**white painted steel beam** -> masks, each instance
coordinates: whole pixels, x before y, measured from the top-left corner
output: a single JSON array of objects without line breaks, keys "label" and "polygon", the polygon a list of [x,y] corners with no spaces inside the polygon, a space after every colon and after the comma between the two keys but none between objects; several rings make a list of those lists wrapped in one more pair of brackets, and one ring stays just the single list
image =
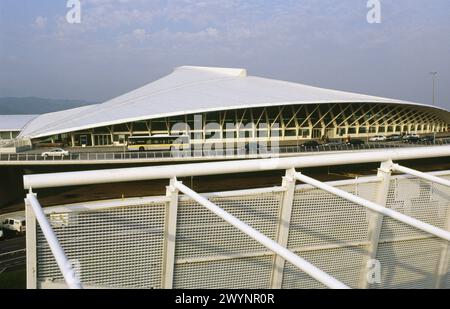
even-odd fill
[{"label": "white painted steel beam", "polygon": [[166,196],[170,198],[170,202],[166,205],[166,220],[165,224],[164,245],[163,275],[162,276],[162,287],[165,289],[169,289],[173,288],[173,281],[175,258],[176,233],[177,223],[178,201],[178,190],[174,186],[175,179],[171,179],[170,184],[166,189]]},{"label": "white painted steel beam", "polygon": [[302,182],[306,183],[340,197],[346,200],[365,207],[386,216],[388,216],[396,220],[418,229],[448,241],[450,241],[450,232],[446,231],[442,229],[416,219],[380,205],[367,200],[337,188],[336,188],[307,176],[300,173],[296,173],[295,178]]},{"label": "white painted steel beam", "polygon": [[71,264],[67,258],[53,230],[44,213],[40,204],[35,195],[30,193],[31,194],[27,194],[27,201],[32,209],[35,217],[39,224],[54,257],[68,287],[72,289],[81,289],[82,286],[73,269]]},{"label": "white painted steel beam", "polygon": [[313,265],[292,252],[253,228],[216,205],[189,188],[179,182],[174,182],[174,185],[178,190],[187,195],[200,204],[224,220],[243,232],[263,245],[300,269],[329,288],[346,289],[349,287]]},{"label": "white painted steel beam", "polygon": [[[292,212],[293,200],[294,202],[295,188],[296,180],[294,176],[295,172],[295,169],[286,170],[286,174],[283,178],[282,186],[285,190],[283,193],[283,198],[282,200],[280,213],[278,222],[277,239],[276,238],[277,243],[286,248],[288,244],[289,232]],[[271,288],[278,289],[282,288],[282,283],[285,265],[285,261],[280,255],[275,255],[273,263],[272,275],[271,280]]]},{"label": "white painted steel beam", "polygon": [[278,158],[232,161],[188,164],[130,168],[75,172],[28,175],[24,175],[24,188],[44,188],[121,182],[160,179],[167,179],[175,177],[204,176],[204,175],[225,174],[287,169],[352,164],[356,164],[394,160],[402,160],[450,156],[450,146],[437,146],[428,148],[402,149],[394,149],[353,153],[327,154],[321,155]]},{"label": "white painted steel beam", "polygon": [[[361,276],[360,281],[360,288],[366,289],[370,287],[368,276],[370,269],[368,266],[370,260],[376,259],[384,215],[374,211],[369,211],[368,235],[369,244],[367,246],[367,256],[363,260]],[[376,198],[376,203],[384,207],[386,206],[388,197],[391,179],[391,167],[393,163],[392,161],[387,161],[381,163],[377,176],[380,180],[378,187]]]},{"label": "white painted steel beam", "polygon": [[37,242],[36,233],[36,219],[30,204],[26,198],[25,200],[25,207],[26,225],[27,229],[26,232],[26,283],[27,289],[37,289],[37,250],[36,246]]},{"label": "white painted steel beam", "polygon": [[428,181],[443,185],[449,187],[450,187],[450,181],[442,178],[427,174],[413,169],[402,166],[398,164],[393,164],[392,166],[392,170],[394,171],[403,173],[418,177]]}]

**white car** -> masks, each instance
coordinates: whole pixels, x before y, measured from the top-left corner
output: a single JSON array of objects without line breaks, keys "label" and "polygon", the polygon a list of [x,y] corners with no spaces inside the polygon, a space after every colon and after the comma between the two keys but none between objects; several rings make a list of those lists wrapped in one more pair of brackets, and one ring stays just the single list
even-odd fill
[{"label": "white car", "polygon": [[404,139],[409,138],[420,138],[420,136],[414,133],[410,134],[408,134],[403,137]]},{"label": "white car", "polygon": [[44,152],[40,155],[43,157],[62,157],[69,156],[69,152],[63,149],[60,148],[56,148],[49,151],[45,152]]},{"label": "white car", "polygon": [[369,140],[369,141],[374,142],[382,141],[386,141],[387,138],[385,136],[379,135],[378,135],[371,137]]},{"label": "white car", "polygon": [[26,222],[24,217],[9,217],[4,219],[1,225],[2,225],[3,230],[8,231],[14,232],[17,234],[21,234],[25,233],[26,229]]}]

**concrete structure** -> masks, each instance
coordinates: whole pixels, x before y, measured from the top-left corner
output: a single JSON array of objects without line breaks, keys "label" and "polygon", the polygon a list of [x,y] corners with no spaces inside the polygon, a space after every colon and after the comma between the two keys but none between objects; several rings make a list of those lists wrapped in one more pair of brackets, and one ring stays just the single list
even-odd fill
[{"label": "concrete structure", "polygon": [[39,115],[0,115],[0,141],[8,141],[12,140],[17,137],[25,125],[38,116]]},{"label": "concrete structure", "polygon": [[31,144],[30,140],[26,139],[17,139],[18,136],[23,128],[32,120],[38,116],[36,115],[0,115],[0,154],[5,153],[13,153],[30,148]]},{"label": "concrete structure", "polygon": [[427,134],[447,131],[450,123],[450,112],[440,108],[411,102],[319,88],[288,82],[251,76],[243,69],[208,68],[204,67],[180,67],[170,74],[152,83],[103,103],[52,113],[40,115],[26,126],[19,137],[36,141],[60,142],[68,146],[91,146],[124,145],[130,135],[185,134],[190,135],[192,144],[217,143],[228,141],[243,142],[258,140],[271,141],[275,140],[282,145],[308,139],[358,137],[367,137],[379,134],[393,134],[410,133]]}]

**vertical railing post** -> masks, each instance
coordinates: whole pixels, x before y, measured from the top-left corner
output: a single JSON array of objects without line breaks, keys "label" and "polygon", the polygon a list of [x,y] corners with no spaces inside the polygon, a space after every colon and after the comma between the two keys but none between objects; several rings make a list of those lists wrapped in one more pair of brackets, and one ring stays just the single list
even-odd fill
[{"label": "vertical railing post", "polygon": [[[283,247],[287,247],[288,241],[290,223],[292,211],[292,207],[294,198],[295,190],[295,185],[296,181],[294,176],[295,174],[295,170],[294,168],[286,170],[286,174],[283,178],[282,185],[284,189],[283,197],[280,212],[278,226],[277,237],[276,241]],[[282,286],[282,281],[284,272],[285,260],[278,255],[274,256],[271,283],[271,288],[276,289],[280,289]]]},{"label": "vertical railing post", "polygon": [[[360,288],[366,289],[369,288],[369,280],[367,277],[370,270],[367,263],[371,260],[376,259],[380,235],[384,216],[378,212],[367,210],[368,218],[368,237],[369,243],[367,247],[367,253],[366,257],[363,261],[360,283]],[[380,180],[377,192],[375,204],[376,203],[382,206],[386,206],[389,192],[391,177],[391,168],[394,162],[390,161],[382,162],[377,175]]]},{"label": "vertical railing post", "polygon": [[166,188],[166,196],[170,198],[170,200],[166,207],[166,217],[164,239],[164,252],[162,284],[162,288],[167,289],[173,288],[173,281],[175,258],[176,230],[177,221],[178,201],[178,189],[174,185],[176,178],[172,178],[170,181],[170,185]]},{"label": "vertical railing post", "polygon": [[26,228],[26,283],[27,289],[37,289],[37,250],[36,252],[37,247],[36,227],[36,218],[33,211],[31,206],[27,199],[25,199],[25,204]]},{"label": "vertical railing post", "polygon": [[[436,270],[436,279],[435,288],[438,289],[450,288],[450,286],[446,286],[446,277],[450,275],[448,274],[450,261],[450,242],[446,241],[442,241],[440,257],[438,263]],[[450,232],[450,209],[447,209],[446,220],[446,224],[445,229]]]}]

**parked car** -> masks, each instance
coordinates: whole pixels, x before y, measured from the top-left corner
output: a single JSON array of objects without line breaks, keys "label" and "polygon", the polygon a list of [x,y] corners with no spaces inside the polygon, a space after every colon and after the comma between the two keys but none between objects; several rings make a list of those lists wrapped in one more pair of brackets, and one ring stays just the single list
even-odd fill
[{"label": "parked car", "polygon": [[385,136],[381,135],[377,135],[372,137],[368,140],[371,142],[374,142],[385,141],[388,139]]},{"label": "parked car", "polygon": [[308,141],[300,145],[300,147],[305,148],[316,148],[320,146],[320,144],[316,141]]},{"label": "parked car", "polygon": [[420,142],[425,143],[434,143],[435,141],[434,137],[432,136],[425,136],[421,138],[420,137]]},{"label": "parked car", "polygon": [[392,134],[394,135],[389,135],[386,139],[386,141],[402,141],[402,136],[397,134]]},{"label": "parked car", "polygon": [[347,145],[351,146],[349,145],[356,146],[363,145],[366,143],[362,140],[356,139],[352,139],[348,141],[347,144]]},{"label": "parked car", "polygon": [[403,142],[406,143],[416,143],[420,141],[420,137],[416,135],[405,135],[407,136],[403,137]]},{"label": "parked car", "polygon": [[0,228],[0,240],[4,240],[4,235],[3,228]]},{"label": "parked car", "polygon": [[403,138],[412,137],[420,138],[420,136],[414,133],[410,134],[406,134]]},{"label": "parked car", "polygon": [[2,229],[5,233],[12,233],[16,234],[16,235],[25,233],[26,229],[26,222],[24,217],[20,217],[19,216],[15,217],[9,217],[4,219],[1,225]]},{"label": "parked car", "polygon": [[41,156],[46,158],[47,157],[62,157],[69,156],[69,152],[61,148],[56,148],[42,153]]},{"label": "parked car", "polygon": [[344,145],[344,143],[340,141],[330,141],[324,144],[322,144],[322,146],[327,147],[340,147]]}]

